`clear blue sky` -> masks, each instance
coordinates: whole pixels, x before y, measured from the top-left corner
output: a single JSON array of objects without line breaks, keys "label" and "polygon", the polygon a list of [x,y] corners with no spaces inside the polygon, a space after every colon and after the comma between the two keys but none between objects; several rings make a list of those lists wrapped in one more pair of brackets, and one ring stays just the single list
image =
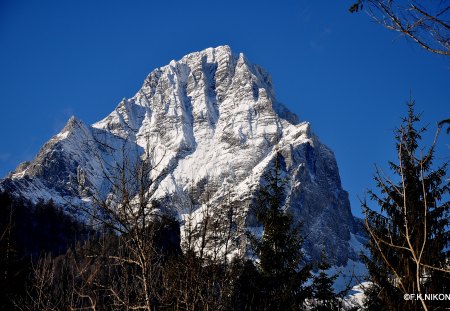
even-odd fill
[{"label": "clear blue sky", "polygon": [[[311,121],[315,134],[336,153],[344,188],[349,191],[354,215],[361,215],[357,197],[363,195],[364,189],[372,187],[373,163],[384,164],[395,157],[392,131],[406,111],[405,103],[411,94],[417,103],[417,110],[424,112],[423,119],[432,126],[441,119],[450,117],[450,60],[426,52],[376,24],[363,14],[353,15],[347,12],[352,1],[123,1],[5,1],[0,1],[0,136],[0,175],[4,176],[21,162],[32,159],[46,141],[60,131],[69,117],[75,115],[87,123],[93,123],[110,113],[123,97],[132,97],[150,71],[188,53],[228,43],[234,52],[244,52],[249,60],[266,68],[272,75],[277,97],[303,120]],[[449,153],[445,146],[450,143],[450,135],[443,135],[440,142],[444,155]]]}]

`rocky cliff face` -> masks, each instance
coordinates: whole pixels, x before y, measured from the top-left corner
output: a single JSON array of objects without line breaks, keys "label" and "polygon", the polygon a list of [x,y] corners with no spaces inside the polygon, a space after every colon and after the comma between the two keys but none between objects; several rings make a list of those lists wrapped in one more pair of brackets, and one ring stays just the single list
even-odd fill
[{"label": "rocky cliff face", "polygon": [[[243,54],[233,54],[227,45],[190,54],[150,73],[134,97],[122,101],[109,116],[90,126],[72,117],[61,132],[44,145],[34,160],[19,166],[16,171],[1,181],[0,187],[33,200],[50,199],[62,205],[89,204],[89,199],[81,190],[80,184],[107,193],[110,189],[104,175],[111,174],[115,163],[149,154],[156,167],[150,174],[155,182],[150,190],[155,200],[164,201],[166,208],[178,214],[181,220],[186,212],[182,206],[187,199],[196,204],[193,213],[201,213],[205,205],[218,215],[225,201],[239,206],[243,227],[258,227],[249,211],[263,173],[273,165],[275,153],[280,152],[283,158],[282,169],[285,179],[286,207],[293,213],[297,221],[302,221],[306,238],[305,252],[312,259],[318,258],[323,249],[335,265],[344,265],[351,261],[358,261],[357,249],[361,240],[357,223],[351,213],[347,193],[342,188],[334,153],[312,133],[309,123],[301,121],[275,98],[270,76],[264,69],[249,62]],[[201,201],[189,197],[189,193],[204,193],[207,188],[208,198]]]}]

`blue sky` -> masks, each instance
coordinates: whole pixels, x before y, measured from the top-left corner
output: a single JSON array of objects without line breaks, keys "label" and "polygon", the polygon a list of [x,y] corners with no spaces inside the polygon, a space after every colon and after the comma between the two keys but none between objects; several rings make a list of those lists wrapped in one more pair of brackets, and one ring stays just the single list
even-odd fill
[{"label": "blue sky", "polygon": [[[340,170],[343,186],[349,193],[354,215],[361,215],[357,196],[363,196],[364,189],[373,187],[374,162],[383,166],[387,161],[395,159],[393,131],[406,111],[405,103],[411,95],[417,102],[417,111],[423,112],[423,120],[433,128],[439,120],[450,117],[450,98],[449,59],[431,54],[376,24],[363,14],[350,14],[347,9],[354,1],[144,1],[6,1],[0,1],[0,136],[0,175],[4,176],[21,162],[32,159],[43,144],[60,130],[72,114],[91,124],[109,114],[123,97],[132,97],[150,71],[190,52],[225,44],[229,44],[234,52],[243,52],[249,60],[262,66],[271,73],[277,97],[303,120],[310,121],[315,132],[323,142],[334,150]],[[442,159],[449,159],[446,144],[450,144],[450,135],[442,135],[439,142]]]}]

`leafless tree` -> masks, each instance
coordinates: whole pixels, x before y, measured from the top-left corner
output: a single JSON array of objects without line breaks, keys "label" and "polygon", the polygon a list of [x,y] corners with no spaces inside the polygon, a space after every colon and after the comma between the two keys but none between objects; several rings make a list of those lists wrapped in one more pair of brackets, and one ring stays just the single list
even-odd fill
[{"label": "leafless tree", "polygon": [[[155,158],[156,151],[149,147],[142,149],[131,144],[125,139],[119,149],[115,149],[106,142],[92,141],[92,136],[87,134],[86,141],[80,148],[87,148],[95,157],[100,169],[99,175],[93,178],[101,179],[106,187],[98,189],[81,167],[77,172],[78,189],[74,189],[76,195],[82,195],[90,204],[76,206],[71,202],[73,209],[81,209],[94,226],[97,234],[59,258],[44,257],[34,269],[34,281],[27,301],[22,310],[50,310],[64,307],[71,310],[222,310],[226,308],[232,287],[232,270],[228,269],[229,255],[233,248],[232,238],[236,220],[235,205],[225,204],[220,208],[212,207],[211,202],[213,191],[211,181],[205,181],[205,188],[198,190],[196,194],[188,193],[186,202],[177,202],[168,193],[167,198],[170,202],[156,201],[154,195],[160,182],[167,173],[159,167],[165,156]],[[188,211],[183,224],[184,236],[182,252],[179,239],[174,245],[165,245],[166,234],[180,237],[180,224],[167,210],[179,203],[187,204]],[[109,153],[106,157],[97,150],[99,145]],[[172,206],[167,209],[166,203]]]},{"label": "leafless tree", "polygon": [[9,277],[9,272],[10,274],[9,268],[12,252],[13,252],[11,240],[11,232],[14,225],[13,222],[13,217],[14,211],[12,206],[9,206],[8,221],[4,227],[0,227],[0,263],[2,263],[2,267],[0,271],[1,275],[0,277],[1,283],[5,284]]},{"label": "leafless tree", "polygon": [[210,202],[213,192],[216,187],[212,181],[205,181],[206,186],[198,193],[191,188],[188,192],[188,196],[186,210],[183,217],[183,255],[173,260],[165,266],[163,281],[166,295],[162,305],[170,307],[174,310],[224,310],[228,307],[233,285],[233,275],[234,271],[229,264],[229,257],[233,242],[233,231],[236,225],[235,206],[228,201],[218,207],[213,208]]},{"label": "leafless tree", "polygon": [[96,285],[112,298],[117,309],[136,309],[152,311],[156,308],[162,269],[162,259],[161,250],[157,249],[157,233],[167,224],[165,215],[154,212],[157,207],[156,202],[152,201],[152,187],[154,181],[151,177],[151,173],[159,163],[155,163],[151,157],[152,152],[147,148],[142,156],[130,157],[126,144],[123,144],[121,152],[121,161],[113,163],[112,167],[104,168],[102,173],[110,186],[110,192],[106,197],[101,193],[91,191],[87,194],[93,201],[98,213],[89,212],[99,223],[112,231],[117,237],[117,251],[105,255],[106,266],[113,267],[118,274],[117,282]]},{"label": "leafless tree", "polygon": [[405,36],[426,50],[433,53],[450,56],[450,5],[448,1],[438,0],[423,1],[409,0],[359,0],[349,8],[350,12],[357,12],[363,10],[378,23],[388,29],[399,33]]}]

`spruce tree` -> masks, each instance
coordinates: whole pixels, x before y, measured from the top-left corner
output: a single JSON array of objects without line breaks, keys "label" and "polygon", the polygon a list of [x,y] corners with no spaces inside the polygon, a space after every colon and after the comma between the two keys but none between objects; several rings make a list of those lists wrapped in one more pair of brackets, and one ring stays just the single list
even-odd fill
[{"label": "spruce tree", "polygon": [[340,306],[340,302],[337,297],[334,291],[333,286],[334,282],[338,275],[328,275],[327,271],[331,268],[331,266],[323,255],[321,261],[318,266],[318,274],[313,277],[312,290],[312,304],[311,311],[330,311],[339,310]]},{"label": "spruce tree", "polygon": [[429,294],[448,293],[450,281],[450,271],[448,265],[449,253],[448,248],[450,235],[449,228],[449,180],[446,176],[448,163],[438,166],[434,166],[435,154],[435,143],[427,149],[420,147],[420,139],[426,128],[416,128],[420,118],[414,111],[414,103],[410,100],[408,115],[402,121],[401,125],[396,131],[396,148],[398,155],[398,163],[388,162],[394,176],[390,178],[381,170],[377,168],[375,179],[378,191],[369,191],[369,198],[377,204],[379,209],[372,209],[366,201],[362,202],[365,213],[365,223],[370,237],[369,246],[371,257],[363,257],[367,265],[371,279],[380,289],[380,298],[390,310],[406,310],[435,309],[441,307],[443,302],[422,299],[404,300],[404,294]]},{"label": "spruce tree", "polygon": [[365,296],[362,302],[362,310],[367,311],[388,311],[388,310],[380,297],[382,296],[382,290],[378,285],[374,283],[371,283],[365,287],[364,290],[364,296]]},{"label": "spruce tree", "polygon": [[263,228],[263,233],[260,239],[253,239],[253,246],[259,258],[258,267],[261,279],[260,286],[263,309],[268,310],[296,310],[302,307],[304,301],[309,295],[309,289],[303,285],[310,276],[310,265],[301,266],[303,258],[301,250],[303,240],[300,233],[300,227],[294,225],[292,215],[284,209],[284,186],[285,182],[281,176],[282,154],[277,152],[273,169],[262,176],[266,184],[259,189],[256,215]]}]

